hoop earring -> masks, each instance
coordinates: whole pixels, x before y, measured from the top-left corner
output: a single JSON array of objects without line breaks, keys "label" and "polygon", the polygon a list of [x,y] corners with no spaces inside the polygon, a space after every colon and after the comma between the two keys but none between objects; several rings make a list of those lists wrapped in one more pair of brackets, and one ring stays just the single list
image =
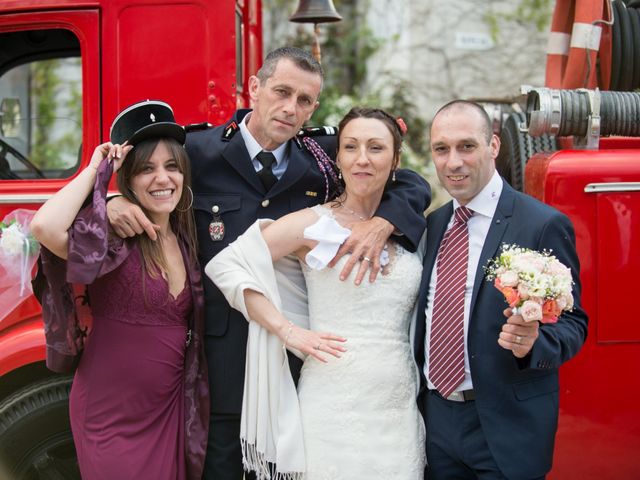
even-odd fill
[{"label": "hoop earring", "polygon": [[187,186],[187,188],[191,195],[191,199],[189,205],[184,209],[178,209],[176,205],[176,207],[175,210],[182,213],[185,212],[187,212],[193,205],[194,199],[194,195],[192,190],[191,187]]}]

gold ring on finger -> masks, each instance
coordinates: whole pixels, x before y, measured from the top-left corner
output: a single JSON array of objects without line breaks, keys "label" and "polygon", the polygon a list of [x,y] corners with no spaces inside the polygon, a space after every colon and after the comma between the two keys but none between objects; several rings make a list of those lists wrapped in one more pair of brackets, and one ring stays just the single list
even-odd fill
[{"label": "gold ring on finger", "polygon": [[516,335],[516,343],[518,344],[522,344],[523,337],[519,335]]}]

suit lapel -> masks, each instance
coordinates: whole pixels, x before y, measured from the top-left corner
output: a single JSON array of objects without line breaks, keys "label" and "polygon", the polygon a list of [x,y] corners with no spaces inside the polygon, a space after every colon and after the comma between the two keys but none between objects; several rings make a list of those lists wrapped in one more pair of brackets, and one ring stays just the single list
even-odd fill
[{"label": "suit lapel", "polygon": [[221,155],[229,164],[234,169],[255,189],[260,192],[264,192],[265,190],[253,166],[241,132],[239,126],[243,119],[251,110],[247,109],[237,110],[232,119],[227,123],[223,132],[222,139],[223,145],[226,144],[222,149]]},{"label": "suit lapel", "polygon": [[311,166],[311,162],[305,156],[309,154],[294,141],[289,141],[288,148],[289,160],[285,172],[278,182],[274,184],[269,192],[269,196],[275,196],[286,190],[296,183],[304,176]]},{"label": "suit lapel", "polygon": [[266,192],[253,166],[242,136],[238,131],[232,138],[228,140],[227,146],[223,149],[222,154],[223,158],[255,189],[260,192]]},{"label": "suit lapel", "polygon": [[433,213],[427,232],[427,245],[424,262],[423,277],[423,285],[428,291],[428,285],[435,263],[440,244],[442,240],[453,211],[453,203],[451,201],[440,210]]},{"label": "suit lapel", "polygon": [[475,277],[470,308],[470,318],[473,318],[474,307],[480,290],[486,282],[484,268],[487,264],[490,258],[495,257],[501,244],[504,235],[510,223],[513,212],[515,197],[514,191],[507,183],[503,181],[503,189],[490,227],[482,249]]}]

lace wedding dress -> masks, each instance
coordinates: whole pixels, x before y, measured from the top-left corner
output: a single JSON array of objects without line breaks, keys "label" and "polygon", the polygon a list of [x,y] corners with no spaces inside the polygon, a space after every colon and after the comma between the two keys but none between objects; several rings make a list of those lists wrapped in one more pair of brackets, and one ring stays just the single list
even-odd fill
[{"label": "lace wedding dress", "polygon": [[[309,356],[305,361],[298,386],[306,455],[308,480],[347,480],[362,479],[399,480],[422,479],[424,471],[424,424],[416,405],[417,373],[409,343],[409,325],[420,282],[422,266],[418,257],[395,245],[389,247],[389,263],[373,284],[366,280],[359,286],[354,285],[355,269],[348,280],[340,281],[339,276],[346,257],[335,267],[316,270],[303,266],[309,300],[310,326],[313,330],[335,333],[347,338],[346,351],[340,359],[326,354],[327,365]],[[331,211],[323,207],[313,207],[319,215],[332,216]]]}]

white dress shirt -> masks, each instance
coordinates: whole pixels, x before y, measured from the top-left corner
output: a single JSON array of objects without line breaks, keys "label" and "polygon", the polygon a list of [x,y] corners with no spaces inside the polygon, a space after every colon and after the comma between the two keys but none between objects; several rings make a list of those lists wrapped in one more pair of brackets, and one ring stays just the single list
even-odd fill
[{"label": "white dress shirt", "polygon": [[[467,344],[471,300],[475,278],[482,249],[496,209],[503,187],[503,180],[495,170],[493,175],[489,182],[466,206],[475,212],[468,222],[469,242],[469,251],[464,306],[464,343],[465,377],[462,383],[457,387],[456,391],[468,390],[473,388],[470,372],[469,359]],[[430,280],[426,311],[426,325],[424,373],[427,379],[429,389],[435,388],[429,377],[429,345],[434,299],[437,281],[437,258]],[[450,229],[455,221],[453,213],[446,230]],[[453,203],[454,210],[461,205],[454,198]],[[427,235],[432,234],[427,231]]]},{"label": "white dress shirt", "polygon": [[[247,122],[251,114],[252,113],[248,113],[239,124],[240,132],[243,138],[254,168],[256,172],[260,171],[263,167],[261,163],[256,158],[259,153],[264,150],[257,141],[250,132],[247,126]],[[276,164],[272,166],[272,171],[279,180],[284,174],[288,165],[289,157],[287,150],[288,142],[285,142],[272,151],[270,152],[275,156]]]}]

